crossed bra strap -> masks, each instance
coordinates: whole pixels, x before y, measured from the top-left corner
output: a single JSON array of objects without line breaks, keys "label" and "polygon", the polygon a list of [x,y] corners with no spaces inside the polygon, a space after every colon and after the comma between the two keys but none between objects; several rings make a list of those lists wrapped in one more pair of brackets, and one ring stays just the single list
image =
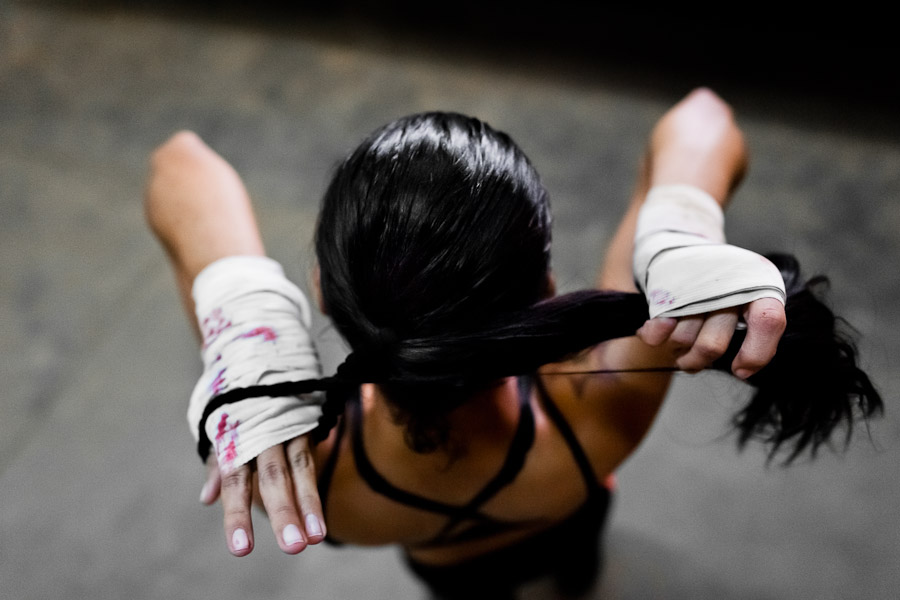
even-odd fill
[{"label": "crossed bra strap", "polygon": [[[604,493],[595,477],[589,461],[573,432],[548,394],[539,379],[526,376],[518,379],[520,406],[519,421],[503,464],[494,477],[464,505],[456,505],[425,497],[393,485],[375,469],[365,452],[362,434],[362,409],[358,394],[348,401],[349,415],[340,421],[337,439],[333,450],[322,470],[319,485],[323,506],[327,504],[327,496],[339,452],[341,439],[349,426],[352,450],[357,472],[372,490],[396,502],[418,509],[448,516],[448,521],[435,537],[414,546],[422,548],[485,538],[502,532],[537,525],[540,520],[504,521],[483,513],[481,508],[517,477],[533,444],[535,436],[535,421],[530,402],[531,387],[535,380],[545,410],[567,443],[587,486],[589,501]],[[475,522],[465,529],[458,529],[466,520]]]},{"label": "crossed bra strap", "polygon": [[545,411],[563,437],[580,471],[588,492],[588,502],[595,502],[599,500],[605,502],[609,491],[597,481],[595,473],[588,457],[569,424],[566,420],[546,389],[540,378],[536,376],[535,381],[537,390],[542,400],[542,405]]},{"label": "crossed bra strap", "polygon": [[[460,540],[459,535],[468,538],[478,530],[478,537],[486,537],[511,528],[521,527],[524,522],[507,522],[496,519],[481,512],[481,507],[514,480],[523,466],[528,452],[532,448],[535,432],[534,417],[529,400],[530,378],[519,378],[520,412],[518,425],[505,460],[497,474],[466,504],[461,506],[437,501],[399,488],[390,483],[374,468],[365,452],[362,436],[361,403],[357,400],[352,403],[352,416],[353,454],[359,474],[373,490],[393,500],[408,506],[448,516],[448,521],[439,533],[431,540],[421,545],[439,545]],[[476,521],[475,529],[466,529],[457,536],[452,536],[453,530],[466,520]]]}]

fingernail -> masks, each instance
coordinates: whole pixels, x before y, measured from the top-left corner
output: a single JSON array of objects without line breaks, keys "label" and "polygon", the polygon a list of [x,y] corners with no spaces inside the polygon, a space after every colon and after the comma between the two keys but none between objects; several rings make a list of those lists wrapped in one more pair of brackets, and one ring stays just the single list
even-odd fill
[{"label": "fingernail", "polygon": [[322,531],[320,523],[318,519],[315,515],[311,514],[306,517],[306,525],[307,533],[311,536],[318,536],[322,534]]},{"label": "fingernail", "polygon": [[737,377],[744,380],[748,378],[753,374],[751,371],[744,369],[739,369],[734,372],[734,373]]},{"label": "fingernail", "polygon": [[293,524],[289,524],[283,528],[283,540],[286,545],[290,546],[298,543],[302,541],[302,537],[300,532],[297,526]]},{"label": "fingernail", "polygon": [[246,549],[249,545],[249,541],[246,533],[243,529],[239,528],[233,532],[232,539],[232,545],[234,550],[238,551]]}]

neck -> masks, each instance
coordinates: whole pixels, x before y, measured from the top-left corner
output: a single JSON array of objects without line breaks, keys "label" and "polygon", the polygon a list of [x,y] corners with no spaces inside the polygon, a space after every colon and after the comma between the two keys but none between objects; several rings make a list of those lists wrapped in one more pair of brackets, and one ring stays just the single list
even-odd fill
[{"label": "neck", "polygon": [[[506,378],[494,386],[479,392],[471,399],[455,409],[448,416],[450,438],[448,448],[441,448],[427,455],[434,455],[445,462],[450,455],[467,454],[488,445],[507,445],[509,437],[517,426],[520,408],[517,382],[516,378]],[[405,438],[405,426],[398,422],[388,401],[379,387],[373,384],[364,384],[361,388],[361,397],[366,414],[366,433],[407,449]]]}]

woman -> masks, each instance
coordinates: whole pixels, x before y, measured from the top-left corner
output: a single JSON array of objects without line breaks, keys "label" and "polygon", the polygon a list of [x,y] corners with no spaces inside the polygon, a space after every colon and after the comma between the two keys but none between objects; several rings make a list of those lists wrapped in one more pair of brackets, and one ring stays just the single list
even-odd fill
[{"label": "woman", "polygon": [[[240,557],[252,551],[251,499],[264,506],[282,550],[293,554],[325,539],[325,514],[330,540],[360,544],[401,544],[412,568],[439,597],[509,597],[526,577],[553,574],[565,593],[580,594],[592,584],[598,563],[597,545],[610,498],[608,478],[639,444],[661,406],[673,370],[698,371],[715,365],[751,381],[760,376],[760,395],[737,418],[742,441],[760,435],[774,444],[816,449],[838,424],[852,422],[855,407],[867,415],[880,408],[880,399],[855,364],[851,346],[834,334],[833,316],[825,314],[829,355],[799,352],[779,345],[786,322],[783,300],[772,294],[689,316],[647,318],[647,301],[635,291],[635,235],[649,190],[673,184],[691,186],[724,207],[746,166],[745,143],[728,106],[709,90],[695,90],[658,122],[632,202],[610,245],[595,292],[556,297],[549,265],[550,219],[546,193],[529,161],[508,137],[471,118],[441,113],[410,116],[377,131],[340,165],[325,196],[316,237],[319,303],[353,350],[334,378],[320,380],[308,373],[295,392],[327,389],[328,400],[315,444],[304,434],[262,450],[249,463],[220,469],[230,458],[224,434],[233,430],[224,412],[218,429],[200,417],[202,454],[205,430],[215,450],[201,499],[210,504],[221,494],[229,549]],[[235,172],[194,135],[182,132],[156,152],[146,200],[149,223],[171,256],[186,306],[192,314],[191,285],[206,268],[227,257],[265,255],[246,193]],[[774,360],[813,374],[837,360],[828,402],[801,400]],[[788,308],[802,295],[804,304],[797,314],[819,314],[802,283],[787,279]],[[206,349],[221,329],[201,321]],[[746,335],[734,336],[740,320],[746,324]],[[822,329],[817,321],[802,333]]]}]

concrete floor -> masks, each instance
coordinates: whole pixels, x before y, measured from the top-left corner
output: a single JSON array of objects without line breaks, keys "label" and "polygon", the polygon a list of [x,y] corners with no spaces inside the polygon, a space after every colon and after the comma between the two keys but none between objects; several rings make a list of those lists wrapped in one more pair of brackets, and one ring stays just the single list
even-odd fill
[{"label": "concrete floor", "polygon": [[[313,548],[294,558],[280,554],[262,521],[257,550],[248,558],[236,560],[226,553],[219,511],[196,502],[203,476],[185,422],[186,399],[200,365],[162,253],[144,227],[140,196],[151,149],[180,127],[194,129],[237,166],[254,195],[267,247],[296,280],[305,284],[316,205],[332,163],[371,129],[403,113],[435,108],[471,113],[512,134],[536,163],[554,197],[556,271],[563,290],[588,286],[604,245],[624,205],[646,136],[657,116],[699,81],[694,77],[619,69],[600,60],[579,67],[543,56],[411,39],[331,18],[311,17],[264,28],[238,19],[188,18],[141,3],[142,9],[0,0],[0,374],[6,383],[0,422],[0,599],[345,598],[418,598],[424,595],[390,549]],[[726,423],[743,389],[723,378],[681,375],[650,437],[618,474],[621,488],[608,537],[606,574],[594,598],[889,599],[900,597],[900,421],[895,400],[900,385],[897,266],[900,262],[900,145],[895,110],[740,85],[734,78],[718,87],[737,110],[755,158],[731,211],[728,234],[735,243],[758,249],[795,252],[811,273],[825,271],[833,280],[833,305],[860,330],[863,360],[887,401],[887,417],[856,434],[849,450],[785,468],[766,465],[760,447],[737,453]],[[317,321],[327,370],[342,349],[321,320]],[[527,598],[553,597],[538,585],[526,591]]]}]

